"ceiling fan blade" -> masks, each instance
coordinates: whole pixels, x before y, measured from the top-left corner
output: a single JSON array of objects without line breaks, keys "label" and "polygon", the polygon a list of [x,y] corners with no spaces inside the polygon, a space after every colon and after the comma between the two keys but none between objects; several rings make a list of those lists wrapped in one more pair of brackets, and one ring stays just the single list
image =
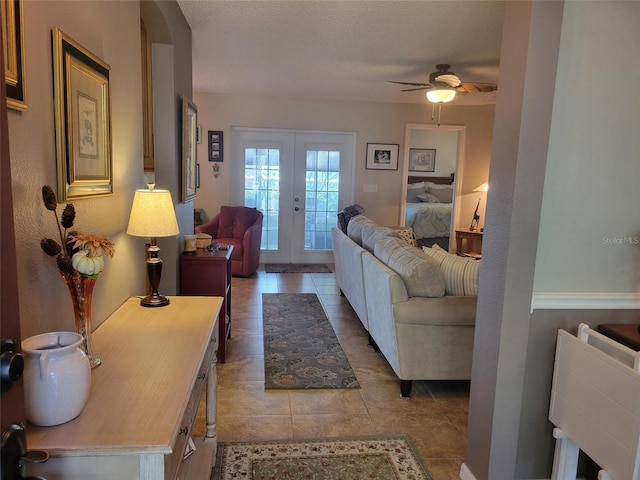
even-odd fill
[{"label": "ceiling fan blade", "polygon": [[463,82],[456,90],[462,93],[470,93],[491,92],[496,91],[498,88],[496,84],[485,83]]},{"label": "ceiling fan blade", "polygon": [[460,80],[455,74],[451,73],[443,73],[434,76],[434,82],[444,83],[453,88],[456,88],[460,86],[462,82]]},{"label": "ceiling fan blade", "polygon": [[389,83],[393,83],[397,84],[404,85],[419,87],[428,87],[432,86],[430,84],[418,83],[409,82],[393,81],[388,81]]},{"label": "ceiling fan blade", "polygon": [[429,85],[425,85],[427,86],[413,88],[407,89],[403,89],[400,91],[405,92],[422,90],[426,90],[431,88],[433,87]]}]

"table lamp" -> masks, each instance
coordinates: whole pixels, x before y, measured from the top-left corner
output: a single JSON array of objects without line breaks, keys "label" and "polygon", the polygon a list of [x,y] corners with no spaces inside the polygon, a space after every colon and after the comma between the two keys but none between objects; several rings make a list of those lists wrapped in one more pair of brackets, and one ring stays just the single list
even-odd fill
[{"label": "table lamp", "polygon": [[159,293],[158,288],[160,282],[162,270],[162,261],[159,257],[160,248],[156,245],[156,238],[172,236],[179,234],[173,201],[169,190],[155,190],[155,184],[148,184],[148,189],[140,189],[136,190],[131,210],[129,222],[127,229],[127,234],[140,237],[150,237],[149,257],[146,261],[146,265],[149,282],[152,290],[151,294],[143,298],[140,303],[143,307],[160,307],[170,304],[169,299]]}]

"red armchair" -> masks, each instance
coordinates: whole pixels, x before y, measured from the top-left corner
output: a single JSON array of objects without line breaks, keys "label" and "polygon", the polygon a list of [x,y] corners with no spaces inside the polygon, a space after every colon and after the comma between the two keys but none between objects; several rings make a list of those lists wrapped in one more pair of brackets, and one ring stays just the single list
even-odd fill
[{"label": "red armchair", "polygon": [[211,235],[213,242],[222,244],[233,245],[232,260],[232,275],[246,277],[251,275],[258,269],[260,252],[263,215],[258,209],[241,206],[222,206],[219,213],[208,223],[194,227],[196,233],[202,232]]}]

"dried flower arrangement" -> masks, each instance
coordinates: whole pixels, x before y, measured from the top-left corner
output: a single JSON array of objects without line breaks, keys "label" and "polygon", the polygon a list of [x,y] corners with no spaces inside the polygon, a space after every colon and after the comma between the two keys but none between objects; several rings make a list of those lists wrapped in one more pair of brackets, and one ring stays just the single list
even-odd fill
[{"label": "dried flower arrangement", "polygon": [[73,204],[68,204],[64,207],[60,220],[58,216],[56,195],[50,186],[46,185],[42,187],[42,196],[45,207],[50,211],[54,212],[60,238],[60,243],[50,238],[43,238],[40,243],[42,249],[50,256],[55,256],[58,268],[62,273],[71,274],[76,271],[83,275],[96,277],[102,272],[104,265],[104,253],[112,257],[114,253],[113,243],[106,237],[88,234],[70,230],[74,226],[75,216],[75,209]]},{"label": "dried flower arrangement", "polygon": [[101,236],[86,234],[71,230],[75,220],[75,209],[73,204],[67,204],[64,208],[60,220],[57,213],[57,197],[50,186],[42,186],[42,193],[43,202],[47,210],[54,212],[60,238],[60,242],[50,238],[43,238],[40,243],[42,249],[50,256],[55,256],[58,268],[70,292],[73,306],[76,331],[83,336],[83,349],[88,358],[91,368],[95,368],[101,364],[101,358],[94,352],[91,336],[91,312],[92,294],[95,283],[104,267],[104,253],[112,257],[114,253],[113,243],[107,238]]}]

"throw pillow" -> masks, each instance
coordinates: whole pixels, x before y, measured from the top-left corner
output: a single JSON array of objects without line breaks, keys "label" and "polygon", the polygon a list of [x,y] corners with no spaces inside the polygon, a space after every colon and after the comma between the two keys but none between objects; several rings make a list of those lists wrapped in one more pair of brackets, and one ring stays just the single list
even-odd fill
[{"label": "throw pillow", "polygon": [[443,272],[438,265],[418,248],[409,245],[399,238],[385,237],[377,242],[374,249],[374,255],[403,279],[409,297],[442,297],[445,293],[445,281]]},{"label": "throw pillow", "polygon": [[426,192],[422,194],[417,196],[417,200],[424,203],[440,203],[440,201],[437,196],[428,192]]},{"label": "throw pillow", "polygon": [[444,203],[453,203],[453,188],[450,186],[434,185],[428,185],[427,192],[433,195],[438,198],[439,202]]},{"label": "throw pillow", "polygon": [[478,280],[481,261],[469,258],[461,257],[447,252],[436,244],[432,247],[423,247],[424,253],[433,259],[440,267],[443,271],[445,280],[445,289],[447,295],[467,296],[477,296],[478,292]]},{"label": "throw pillow", "polygon": [[418,182],[420,183],[408,184],[407,188],[406,203],[415,203],[419,202],[418,195],[425,193],[425,182]]}]

